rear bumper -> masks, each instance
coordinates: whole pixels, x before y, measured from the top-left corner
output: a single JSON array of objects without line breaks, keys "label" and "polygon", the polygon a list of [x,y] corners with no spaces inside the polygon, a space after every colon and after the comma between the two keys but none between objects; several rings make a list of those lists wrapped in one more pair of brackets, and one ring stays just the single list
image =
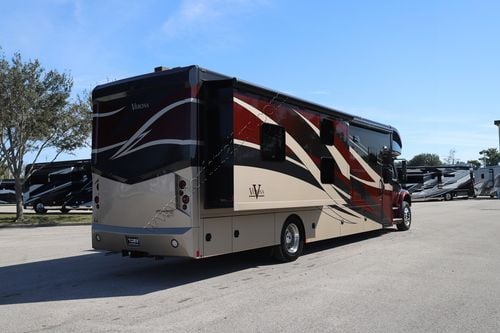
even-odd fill
[{"label": "rear bumper", "polygon": [[136,227],[127,227],[107,225],[94,223],[92,226],[92,245],[94,249],[106,250],[116,252],[126,251],[139,252],[152,256],[170,256],[195,257],[196,251],[194,244],[195,234],[197,229],[189,227],[165,228],[156,228],[146,227],[142,228]]}]

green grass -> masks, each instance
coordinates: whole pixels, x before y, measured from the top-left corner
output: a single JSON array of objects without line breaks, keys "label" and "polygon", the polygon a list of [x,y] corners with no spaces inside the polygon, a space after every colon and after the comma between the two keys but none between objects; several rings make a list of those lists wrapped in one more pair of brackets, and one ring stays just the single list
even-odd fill
[{"label": "green grass", "polygon": [[15,222],[16,215],[12,213],[0,213],[0,227],[4,226],[22,224],[26,224],[35,226],[38,225],[69,225],[77,223],[79,224],[83,223],[90,224],[92,220],[92,214],[80,214],[76,213],[70,214],[55,213],[39,214],[24,214],[24,218],[22,222]]}]

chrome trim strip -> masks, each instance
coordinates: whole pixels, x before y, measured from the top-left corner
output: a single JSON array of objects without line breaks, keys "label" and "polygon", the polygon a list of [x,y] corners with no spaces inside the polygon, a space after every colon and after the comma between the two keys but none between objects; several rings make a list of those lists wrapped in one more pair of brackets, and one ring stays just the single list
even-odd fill
[{"label": "chrome trim strip", "polygon": [[103,224],[93,223],[92,226],[92,232],[108,232],[124,234],[141,235],[149,235],[153,234],[158,235],[181,235],[186,233],[193,228],[191,227],[182,227],[160,228],[134,227],[130,227],[116,226]]}]

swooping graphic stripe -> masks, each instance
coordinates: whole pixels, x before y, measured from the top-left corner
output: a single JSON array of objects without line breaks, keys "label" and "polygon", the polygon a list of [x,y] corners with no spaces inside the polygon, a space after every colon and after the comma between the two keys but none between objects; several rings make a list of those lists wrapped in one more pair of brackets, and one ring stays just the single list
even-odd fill
[{"label": "swooping graphic stripe", "polygon": [[123,141],[112,145],[100,148],[94,149],[92,149],[92,154],[95,154],[103,152],[109,150],[113,149],[126,143],[126,141]]},{"label": "swooping graphic stripe", "polygon": [[[340,201],[342,205],[348,204],[345,201],[337,192],[343,193],[343,197],[349,197],[350,199],[350,194],[345,193],[341,190],[334,186],[328,186],[326,187],[321,184],[320,177],[320,171],[314,162],[300,144],[286,131],[286,139],[287,145],[300,160],[301,160],[317,181],[323,188],[323,189],[332,200],[333,201],[338,204],[338,203],[334,201]],[[264,122],[271,124],[280,125],[273,120],[267,115],[253,106],[235,97],[234,98],[234,102],[238,104],[248,111],[252,113]]]},{"label": "swooping graphic stripe", "polygon": [[[341,172],[344,176],[344,177],[349,178],[349,173],[348,175],[347,170],[349,170],[349,164],[340,153],[336,147],[334,146],[329,146],[327,145],[326,147],[334,158]],[[293,109],[293,111],[299,115],[310,127],[317,135],[319,138],[320,136],[320,130],[306,118],[299,112],[297,110]]]},{"label": "swooping graphic stripe", "polygon": [[[260,146],[256,144],[238,139],[234,139],[234,144],[237,145],[243,146],[255,149],[260,151]],[[286,160],[291,163],[295,164],[300,167],[306,169],[306,167],[301,163],[287,156],[286,155]]]},{"label": "swooping graphic stripe", "polygon": [[[142,139],[150,132],[146,130],[150,127],[150,126],[166,113],[171,110],[181,105],[189,103],[199,103],[199,100],[195,98],[188,98],[178,101],[167,106],[158,112],[146,122],[145,122],[137,132],[129,138],[113,156],[111,156],[111,159],[115,159],[126,155],[130,153],[130,151],[137,151],[137,149],[132,150],[138,143]],[[119,145],[118,143],[113,145],[102,148],[98,148],[92,151],[97,152],[101,152],[115,147]]]},{"label": "swooping graphic stripe", "polygon": [[107,117],[115,114],[120,112],[125,109],[125,105],[124,107],[122,107],[113,111],[108,112],[104,113],[102,113],[92,114],[92,118],[98,118]]},{"label": "swooping graphic stripe", "polygon": [[163,140],[159,140],[151,141],[139,146],[132,149],[130,149],[120,155],[119,157],[122,157],[148,147],[156,145],[168,144],[177,145],[200,145],[200,142],[196,140],[189,140],[169,139],[161,139]]},{"label": "swooping graphic stripe", "polygon": [[127,154],[132,148],[134,146],[138,143],[138,141],[148,134],[149,132],[144,133],[148,128],[162,116],[167,112],[181,105],[188,103],[197,103],[200,101],[195,98],[187,98],[171,104],[161,110],[152,117],[126,142],[110,159],[115,159],[123,156]]}]

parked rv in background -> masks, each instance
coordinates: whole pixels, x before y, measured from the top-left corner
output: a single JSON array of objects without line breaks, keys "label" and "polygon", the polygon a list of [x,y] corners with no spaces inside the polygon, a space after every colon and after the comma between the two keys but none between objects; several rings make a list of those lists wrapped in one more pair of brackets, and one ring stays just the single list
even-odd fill
[{"label": "parked rv in background", "polygon": [[26,166],[26,175],[33,171],[29,178],[25,182],[23,197],[25,207],[30,206],[38,213],[44,213],[49,209],[58,209],[62,212],[68,212],[72,209],[77,208],[91,208],[92,194],[92,185],[90,165],[90,160],[73,160],[59,162],[30,164]]},{"label": "parked rv in background", "polygon": [[500,191],[500,166],[491,166],[489,167],[480,168],[474,171],[474,177],[475,181],[474,188],[476,196],[488,196],[492,198],[498,195],[498,191]]},{"label": "parked rv in background", "polygon": [[407,231],[411,224],[411,195],[398,184],[394,160],[401,152],[402,142],[397,129],[257,86],[195,66],[191,66],[152,73],[98,86],[93,91],[92,165],[94,198],[92,233],[93,248],[120,252],[130,257],[153,256],[183,256],[199,258],[264,247],[272,247],[275,257],[283,261],[294,261],[301,253],[305,243],[393,226]]},{"label": "parked rv in background", "polygon": [[450,165],[448,166],[442,166],[430,167],[426,166],[422,167],[415,166],[407,167],[407,178],[406,182],[403,186],[411,193],[414,200],[422,200],[441,199],[448,201],[458,197],[464,197],[466,198],[474,196],[474,180],[472,171],[470,167],[466,165]]},{"label": "parked rv in background", "polygon": [[15,199],[15,184],[14,180],[10,179],[0,179],[0,204],[15,204],[16,200]]}]

